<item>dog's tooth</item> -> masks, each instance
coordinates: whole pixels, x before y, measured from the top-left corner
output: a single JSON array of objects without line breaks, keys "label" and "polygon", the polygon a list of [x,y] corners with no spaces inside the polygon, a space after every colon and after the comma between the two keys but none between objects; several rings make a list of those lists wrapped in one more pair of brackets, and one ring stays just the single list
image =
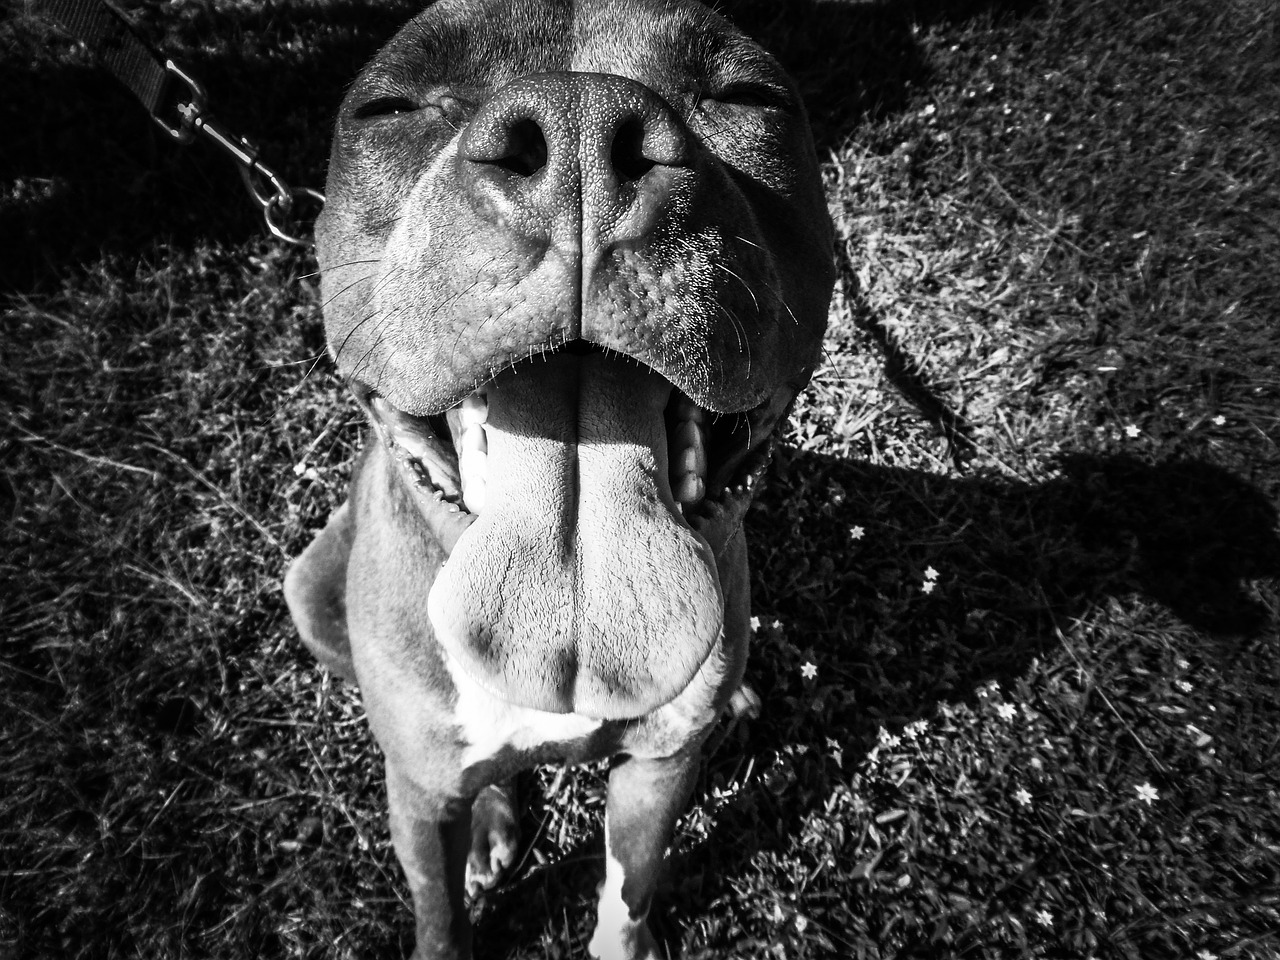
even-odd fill
[{"label": "dog's tooth", "polygon": [[675,483],[673,493],[675,500],[682,504],[689,505],[696,503],[705,496],[705,480],[702,476],[691,473],[684,473]]},{"label": "dog's tooth", "polygon": [[706,412],[685,395],[679,394],[675,404],[675,420],[680,421],[685,421],[697,423],[702,423]]},{"label": "dog's tooth", "polygon": [[459,451],[460,457],[468,451],[474,451],[487,454],[487,436],[483,427],[479,425],[474,425],[464,430],[460,438]]},{"label": "dog's tooth", "polygon": [[706,477],[707,465],[706,452],[701,430],[695,422],[685,421],[678,426],[673,447],[671,470],[677,476],[688,473]]},{"label": "dog's tooth", "polygon": [[464,495],[464,502],[469,512],[476,515],[483,513],[487,500],[487,482],[483,480],[473,480]]},{"label": "dog's tooth", "polygon": [[478,393],[472,393],[463,400],[459,412],[461,427],[464,432],[477,425],[482,425],[487,422],[488,410],[487,398]]},{"label": "dog's tooth", "polygon": [[478,514],[482,512],[487,496],[487,476],[488,470],[486,450],[468,445],[474,442],[471,438],[473,434],[479,434],[479,442],[484,443],[483,429],[477,427],[464,433],[464,445],[459,457],[459,471],[461,479],[463,501],[471,513]]}]

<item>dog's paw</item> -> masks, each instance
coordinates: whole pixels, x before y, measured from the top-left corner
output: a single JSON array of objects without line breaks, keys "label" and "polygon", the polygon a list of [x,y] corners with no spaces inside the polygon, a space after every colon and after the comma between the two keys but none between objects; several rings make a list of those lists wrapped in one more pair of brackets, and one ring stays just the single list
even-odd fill
[{"label": "dog's paw", "polygon": [[466,867],[466,892],[472,899],[494,887],[515,861],[519,837],[514,804],[514,783],[485,786],[477,796],[472,807],[471,834],[471,847]]}]

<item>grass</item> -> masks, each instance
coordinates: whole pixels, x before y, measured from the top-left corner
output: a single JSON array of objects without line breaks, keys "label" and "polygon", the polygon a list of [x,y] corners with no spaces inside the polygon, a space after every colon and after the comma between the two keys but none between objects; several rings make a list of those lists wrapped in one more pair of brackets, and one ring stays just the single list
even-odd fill
[{"label": "grass", "polygon": [[[757,638],[749,676],[766,710],[709,756],[656,913],[659,932],[688,958],[927,957],[1271,958],[1280,955],[1280,530],[1280,339],[1280,146],[1277,12],[1267,0],[1045,0],[1041,3],[724,4],[783,57],[806,93],[825,166],[841,271],[822,368],[801,400],[767,492],[751,513]],[[0,286],[4,299],[0,451],[0,957],[393,957],[409,947],[407,895],[388,845],[380,767],[355,690],[320,674],[296,641],[279,593],[282,570],[340,500],[360,436],[353,408],[323,357],[317,289],[306,256],[265,242],[231,170],[209,151],[171,149],[69,44],[14,9],[0,27]],[[136,8],[153,36],[197,68],[227,123],[256,135],[273,164],[298,183],[319,183],[330,119],[345,81],[411,8],[296,0],[259,5],[196,0]],[[529,777],[528,850],[514,880],[475,908],[479,958],[581,957],[602,860],[599,769]]]}]

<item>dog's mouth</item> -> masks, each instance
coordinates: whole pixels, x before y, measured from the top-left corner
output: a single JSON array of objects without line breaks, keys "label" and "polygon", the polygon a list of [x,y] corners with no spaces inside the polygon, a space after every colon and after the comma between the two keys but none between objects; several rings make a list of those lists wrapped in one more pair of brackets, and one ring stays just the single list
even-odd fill
[{"label": "dog's mouth", "polygon": [[702,408],[658,373],[629,358],[577,343],[510,367],[441,415],[410,415],[368,386],[355,390],[416,497],[424,519],[449,556],[427,596],[431,624],[453,667],[505,700],[538,709],[608,718],[637,717],[674,698],[690,681],[721,636],[724,608],[715,556],[735,531],[768,462],[771,436],[791,397],[788,392],[744,413],[718,415]]},{"label": "dog's mouth", "polygon": [[[774,430],[792,399],[787,390],[747,411],[723,414],[703,408],[671,384],[663,413],[668,486],[673,502],[691,527],[705,531],[716,547],[713,525],[749,503],[768,464]],[[489,383],[477,389],[444,413],[420,417],[399,409],[377,391],[357,381],[352,390],[371,418],[379,435],[421,496],[455,519],[451,534],[442,538],[449,549],[474,518],[485,511],[490,468],[488,449]],[[608,357],[614,363],[636,365],[636,361],[579,343],[512,367],[508,376],[520,376],[523,366],[532,370],[555,355]]]}]

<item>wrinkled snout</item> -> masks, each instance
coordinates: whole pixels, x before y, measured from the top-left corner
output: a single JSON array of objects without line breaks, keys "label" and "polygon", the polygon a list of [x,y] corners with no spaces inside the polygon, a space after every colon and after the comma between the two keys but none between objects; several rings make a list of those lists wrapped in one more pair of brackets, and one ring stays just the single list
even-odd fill
[{"label": "wrinkled snout", "polygon": [[458,150],[459,182],[480,216],[528,241],[548,243],[571,255],[581,253],[587,270],[612,246],[641,240],[651,234],[680,183],[687,191],[694,176],[689,133],[668,105],[648,87],[620,76],[589,73],[548,73],[518,78],[496,93],[476,114],[460,137]]},{"label": "wrinkled snout", "polygon": [[409,30],[362,76],[344,104],[330,169],[330,198],[317,229],[330,342],[343,374],[417,417],[443,413],[511,366],[572,346],[624,355],[658,373],[703,409],[743,414],[804,383],[816,362],[830,286],[829,227],[803,111],[773,62],[745,42],[738,58],[686,64],[687,75],[671,76],[664,57],[602,46],[573,57],[538,38],[529,59],[500,72],[476,71],[467,48]]}]

